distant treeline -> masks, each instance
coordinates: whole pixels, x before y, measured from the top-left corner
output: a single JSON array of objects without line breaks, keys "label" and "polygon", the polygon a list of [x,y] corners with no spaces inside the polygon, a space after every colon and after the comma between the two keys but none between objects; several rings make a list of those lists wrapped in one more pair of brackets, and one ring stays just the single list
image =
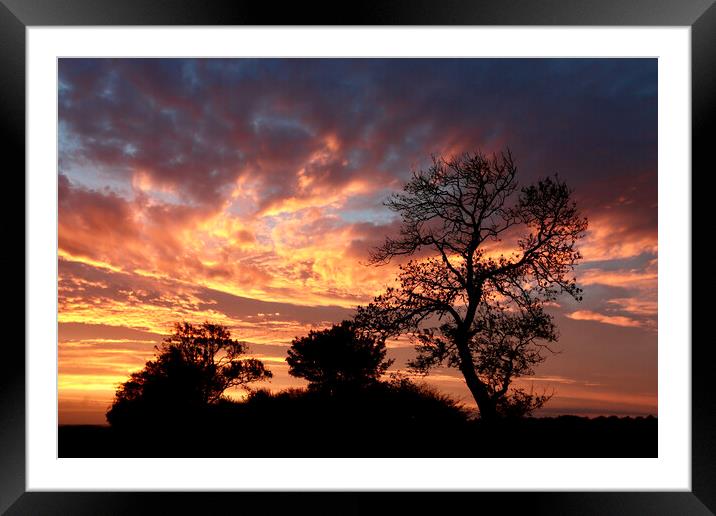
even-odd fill
[{"label": "distant treeline", "polygon": [[586,418],[571,416],[548,418],[510,418],[488,423],[479,420],[447,398],[428,387],[396,382],[378,384],[359,393],[347,391],[334,395],[303,389],[292,389],[276,394],[260,389],[241,402],[223,400],[218,403],[159,422],[127,429],[97,426],[60,426],[59,431],[59,457],[446,457],[657,457],[657,418],[625,418],[609,417]]}]

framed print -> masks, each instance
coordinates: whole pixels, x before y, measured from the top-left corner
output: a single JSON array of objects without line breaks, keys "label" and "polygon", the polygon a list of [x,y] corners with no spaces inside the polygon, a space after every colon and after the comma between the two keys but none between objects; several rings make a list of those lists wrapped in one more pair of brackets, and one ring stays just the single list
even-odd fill
[{"label": "framed print", "polygon": [[368,5],[348,21],[316,8],[271,13],[227,3],[45,3],[5,1],[2,7],[2,106],[10,152],[25,171],[26,347],[10,346],[3,364],[1,508],[11,514],[43,513],[151,512],[151,502],[192,514],[216,506],[275,501],[279,512],[300,507],[369,512],[390,490],[407,510],[439,510],[448,495],[468,505],[509,501],[524,512],[710,514],[716,506],[713,490],[713,401],[708,383],[709,346],[692,337],[692,168],[705,168],[708,129],[712,127],[716,9],[710,2],[616,5],[558,2],[550,6],[481,4]]}]

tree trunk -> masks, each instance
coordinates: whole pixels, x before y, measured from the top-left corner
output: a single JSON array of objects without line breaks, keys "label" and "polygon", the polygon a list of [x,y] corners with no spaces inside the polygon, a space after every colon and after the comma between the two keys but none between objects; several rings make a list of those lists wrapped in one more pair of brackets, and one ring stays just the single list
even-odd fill
[{"label": "tree trunk", "polygon": [[475,371],[474,366],[467,342],[466,338],[455,342],[460,358],[460,369],[465,379],[467,385],[477,404],[480,414],[480,418],[485,421],[494,421],[497,417],[496,404],[489,395],[487,388],[482,382]]}]

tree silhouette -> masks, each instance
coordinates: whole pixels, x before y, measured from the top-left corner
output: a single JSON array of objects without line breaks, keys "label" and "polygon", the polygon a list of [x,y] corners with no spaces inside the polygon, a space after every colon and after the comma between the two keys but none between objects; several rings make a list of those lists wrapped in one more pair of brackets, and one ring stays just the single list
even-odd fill
[{"label": "tree silhouette", "polygon": [[581,291],[571,273],[581,256],[575,246],[587,227],[587,220],[581,216],[571,198],[571,190],[556,176],[519,189],[512,154],[508,151],[490,158],[478,152],[447,160],[436,156],[428,170],[415,172],[402,193],[394,194],[386,203],[388,208],[400,214],[402,221],[399,237],[389,238],[371,254],[371,264],[383,264],[398,256],[418,255],[399,268],[398,287],[390,288],[367,306],[359,309],[357,321],[385,335],[408,333],[416,338],[417,357],[410,365],[421,373],[442,364],[459,369],[478,406],[482,419],[490,420],[501,414],[526,413],[542,405],[549,398],[509,387],[516,377],[532,374],[534,366],[545,359],[544,351],[558,338],[551,316],[544,311],[544,305],[564,292],[581,301]]},{"label": "tree silhouette", "polygon": [[272,375],[259,360],[241,357],[246,351],[246,344],[231,338],[230,332],[226,327],[206,322],[197,326],[183,322],[176,324],[174,333],[165,339],[162,345],[157,348],[158,354],[157,358],[146,363],[144,369],[131,375],[129,380],[121,385],[115,393],[115,399],[107,414],[107,421],[115,427],[131,422],[147,422],[185,416],[193,411],[217,402],[228,388],[242,386],[250,382],[268,380]]},{"label": "tree silhouette", "polygon": [[377,381],[391,364],[393,360],[385,360],[386,350],[384,339],[380,336],[364,331],[352,321],[345,321],[322,331],[312,331],[306,336],[294,339],[286,360],[289,365],[289,373],[294,376],[303,378],[309,381],[309,388],[323,392],[334,393],[342,388],[363,387]]}]

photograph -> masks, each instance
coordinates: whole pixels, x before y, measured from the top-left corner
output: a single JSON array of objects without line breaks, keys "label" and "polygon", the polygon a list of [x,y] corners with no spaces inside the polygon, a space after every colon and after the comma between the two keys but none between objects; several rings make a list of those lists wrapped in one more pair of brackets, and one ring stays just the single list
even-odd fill
[{"label": "photograph", "polygon": [[411,57],[103,58],[61,57],[57,59],[57,429],[59,457],[627,457],[658,457],[658,58],[435,58]]}]

